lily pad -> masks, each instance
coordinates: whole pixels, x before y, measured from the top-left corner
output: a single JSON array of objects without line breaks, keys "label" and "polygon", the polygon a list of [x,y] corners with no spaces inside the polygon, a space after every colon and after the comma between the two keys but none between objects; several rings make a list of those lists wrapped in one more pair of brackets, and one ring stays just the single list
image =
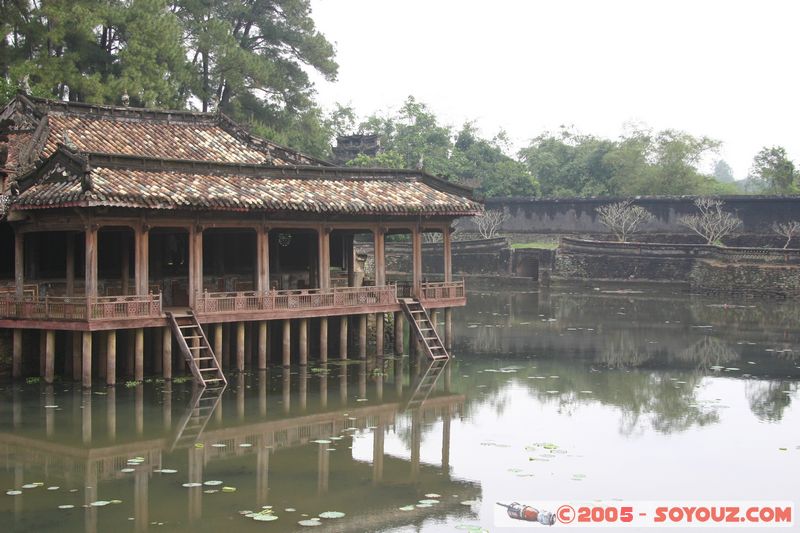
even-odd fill
[{"label": "lily pad", "polygon": [[276,516],[270,513],[258,513],[253,518],[253,520],[258,521],[271,521],[278,520],[278,516]]},{"label": "lily pad", "polygon": [[430,504],[428,505],[438,504],[439,502],[439,500],[435,499],[422,499],[424,500],[419,500],[419,502],[417,503],[424,504]]},{"label": "lily pad", "polygon": [[173,474],[177,473],[177,470],[173,469],[162,469],[161,468],[160,473],[165,474]]},{"label": "lily pad", "polygon": [[119,471],[122,473],[132,473],[136,471],[134,468],[124,468]]},{"label": "lily pad", "polygon": [[6,495],[14,496],[22,494],[22,491],[18,490],[8,490],[6,493]]},{"label": "lily pad", "polygon": [[53,491],[58,490],[61,488],[58,486],[51,486],[46,488],[48,489],[46,490]]},{"label": "lily pad", "polygon": [[71,504],[64,504],[58,506],[58,509],[66,510],[71,509],[73,509],[75,506]]},{"label": "lily pad", "polygon": [[224,482],[217,480],[208,480],[210,481],[205,481],[203,484],[207,486],[217,486],[222,484]]},{"label": "lily pad", "polygon": [[408,506],[399,507],[399,510],[404,511],[412,511],[416,508],[415,507],[414,505],[406,505]]},{"label": "lily pad", "polygon": [[88,505],[95,507],[102,507],[110,504],[111,502],[112,501],[101,500],[97,500],[99,501],[92,502]]},{"label": "lily pad", "polygon": [[211,445],[211,446],[215,448],[222,448],[227,447],[227,445],[223,443],[215,443]]},{"label": "lily pad", "polygon": [[201,483],[193,482],[187,482],[189,483],[184,483],[182,486],[186,488],[191,488],[203,486],[202,485]]},{"label": "lily pad", "polygon": [[471,506],[479,503],[478,502],[477,500],[466,500],[459,502],[463,505],[467,506]]},{"label": "lily pad", "polygon": [[240,446],[238,447],[244,448],[248,448],[254,446],[250,443],[242,443],[238,445]]},{"label": "lily pad", "polygon": [[311,441],[312,443],[323,444],[330,444],[331,442],[330,440],[324,439],[319,439]]},{"label": "lily pad", "polygon": [[320,513],[318,516],[322,518],[330,519],[341,518],[345,516],[345,513],[336,511],[325,511],[327,512]]},{"label": "lily pad", "polygon": [[235,491],[237,490],[235,487],[225,486],[222,488],[222,492],[227,493],[237,492]]},{"label": "lily pad", "polygon": [[436,493],[428,493],[424,495],[427,498],[435,498],[433,499],[441,498],[441,495]]},{"label": "lily pad", "polygon": [[287,512],[296,512],[296,509],[294,508],[285,508],[284,511]]},{"label": "lily pad", "polygon": [[297,522],[299,525],[307,527],[311,527],[320,526],[321,522],[319,520],[309,519],[305,519],[307,520],[302,520]]}]

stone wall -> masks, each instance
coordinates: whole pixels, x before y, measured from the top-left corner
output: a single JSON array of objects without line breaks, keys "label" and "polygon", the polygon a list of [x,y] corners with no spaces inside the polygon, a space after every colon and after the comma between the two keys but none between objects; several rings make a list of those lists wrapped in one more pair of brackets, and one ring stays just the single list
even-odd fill
[{"label": "stone wall", "polygon": [[[532,237],[554,235],[603,237],[611,232],[599,222],[596,210],[599,206],[622,200],[618,198],[563,198],[553,199],[519,198],[489,198],[484,203],[487,210],[502,209],[508,216],[500,231],[516,241],[532,240]],[[743,223],[739,239],[733,238],[727,243],[733,245],[753,245],[757,243],[747,236],[761,236],[759,242],[763,246],[763,236],[769,237],[771,246],[784,243],[771,231],[772,223],[800,219],[800,196],[721,196],[727,209],[742,219]],[[638,240],[673,242],[702,242],[677,220],[682,216],[695,213],[694,197],[680,197],[644,197],[636,199],[636,203],[651,212],[655,218],[643,227]],[[474,232],[474,223],[469,219],[459,220],[459,228],[467,232]]]},{"label": "stone wall", "polygon": [[559,279],[665,281],[683,283],[695,290],[732,293],[763,294],[785,296],[800,295],[800,249],[778,250],[772,249],[719,247],[706,245],[635,243],[624,243],[565,239],[557,252],[553,276]]}]

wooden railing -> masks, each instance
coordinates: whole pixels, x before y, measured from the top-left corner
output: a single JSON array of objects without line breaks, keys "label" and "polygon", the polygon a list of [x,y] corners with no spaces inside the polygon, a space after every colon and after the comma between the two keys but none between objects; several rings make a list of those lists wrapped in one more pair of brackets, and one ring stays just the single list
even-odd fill
[{"label": "wooden railing", "polygon": [[199,314],[244,312],[276,310],[274,311],[350,307],[354,308],[373,305],[390,305],[397,302],[396,286],[391,285],[375,287],[341,287],[326,289],[287,290],[263,292],[255,291],[233,292],[202,292],[197,295],[195,310]]},{"label": "wooden railing", "polygon": [[125,296],[103,297],[46,297],[42,299],[36,299],[28,298],[18,299],[12,296],[0,296],[0,318],[13,319],[44,320],[70,320],[77,321],[161,317],[161,294],[151,294],[143,296]]},{"label": "wooden railing", "polygon": [[[465,284],[463,280],[458,281],[444,282],[421,282],[420,293],[421,300],[447,300],[465,298]],[[397,287],[398,298],[409,298],[413,297],[413,285],[408,282],[398,282]]]}]

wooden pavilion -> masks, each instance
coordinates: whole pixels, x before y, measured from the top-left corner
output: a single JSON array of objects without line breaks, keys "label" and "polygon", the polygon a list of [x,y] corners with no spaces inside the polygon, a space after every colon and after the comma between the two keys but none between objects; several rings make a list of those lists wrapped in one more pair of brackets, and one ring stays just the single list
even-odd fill
[{"label": "wooden pavilion", "polygon": [[[287,367],[295,356],[299,365],[307,364],[309,352],[325,361],[332,345],[344,359],[351,350],[360,357],[366,357],[368,320],[374,322],[376,354],[383,354],[385,314],[393,313],[395,351],[402,353],[403,308],[408,303],[420,306],[404,314],[412,319],[420,313],[431,320],[426,323],[409,322],[427,352],[425,326],[429,325],[437,339],[435,309],[445,309],[444,345],[451,343],[451,307],[465,305],[464,283],[452,279],[450,232],[452,220],[481,211],[470,190],[418,171],[339,167],[253,136],[222,114],[93,105],[38,99],[19,93],[0,113],[0,175],[2,182],[0,213],[0,328],[13,329],[12,376],[21,378],[37,362],[43,380],[52,382],[57,365],[89,387],[94,375],[114,385],[118,366],[138,381],[146,372],[172,378],[173,346],[186,356],[189,367],[199,380],[204,367],[216,366],[223,381],[222,369],[266,368],[271,348]],[[406,280],[386,280],[384,241],[392,234],[410,235],[413,268]],[[444,278],[431,283],[422,277],[422,233],[442,233]],[[354,239],[373,242],[374,266],[362,275],[353,250]],[[204,354],[209,361],[194,364],[189,359]]]}]

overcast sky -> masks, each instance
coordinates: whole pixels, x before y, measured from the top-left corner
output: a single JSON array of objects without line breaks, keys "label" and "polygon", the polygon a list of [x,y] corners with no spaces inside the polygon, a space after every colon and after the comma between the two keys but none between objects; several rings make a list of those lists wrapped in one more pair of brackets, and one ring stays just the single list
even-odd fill
[{"label": "overcast sky", "polygon": [[674,128],[718,139],[724,143],[720,156],[730,163],[738,180],[746,176],[755,152],[767,145],[784,145],[792,158],[800,157],[798,87],[798,25],[800,21],[800,1],[627,0],[312,0],[312,15],[318,27],[335,46],[340,67],[338,81],[332,83],[316,78],[321,105],[350,104],[361,114],[397,109],[409,94],[428,104],[443,121],[458,127],[466,120],[475,120],[484,135],[491,136],[503,127],[519,147],[544,130],[572,124],[581,132],[616,138],[631,120],[657,129]]}]

